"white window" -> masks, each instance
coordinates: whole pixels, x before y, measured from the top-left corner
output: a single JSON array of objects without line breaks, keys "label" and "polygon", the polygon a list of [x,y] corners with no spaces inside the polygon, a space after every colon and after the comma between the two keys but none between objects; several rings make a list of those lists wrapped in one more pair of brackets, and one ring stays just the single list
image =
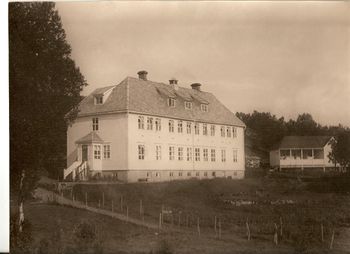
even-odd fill
[{"label": "white window", "polygon": [[152,176],[152,172],[147,172],[147,178],[151,178]]},{"label": "white window", "polygon": [[170,146],[169,149],[169,160],[174,160],[175,156],[175,148],[172,146]]},{"label": "white window", "polygon": [[94,145],[94,159],[101,159],[101,146],[99,145]]},{"label": "white window", "polygon": [[173,171],[172,173],[171,171],[169,174],[170,177],[173,177],[174,175]]},{"label": "white window", "polygon": [[160,145],[156,145],[156,160],[161,160],[161,146]]},{"label": "white window", "polygon": [[203,175],[206,177],[208,176],[208,173],[206,172],[205,171]]},{"label": "white window", "polygon": [[208,150],[209,149],[205,148],[203,150],[203,161],[208,161]]},{"label": "white window", "polygon": [[195,131],[195,135],[199,135],[199,123],[195,123],[194,127]]},{"label": "white window", "polygon": [[216,158],[215,149],[211,149],[211,161],[214,162],[216,161]]},{"label": "white window", "polygon": [[196,172],[196,176],[199,177],[200,175],[200,173],[198,172]]},{"label": "white window", "polygon": [[227,137],[231,137],[231,127],[228,126],[226,130],[226,135]]},{"label": "white window", "polygon": [[183,125],[182,121],[179,120],[178,123],[178,133],[182,133],[183,131]]},{"label": "white window", "polygon": [[226,162],[226,151],[227,150],[223,149],[221,151],[221,156],[222,162]]},{"label": "white window", "polygon": [[158,177],[162,176],[161,175],[160,172],[156,172],[155,176]]},{"label": "white window", "polygon": [[204,124],[203,122],[203,135],[207,135],[208,133],[207,124]]},{"label": "white window", "polygon": [[237,162],[238,160],[238,153],[237,149],[233,149],[233,162]]},{"label": "white window", "polygon": [[174,121],[173,120],[169,120],[169,132],[174,132]]},{"label": "white window", "polygon": [[181,161],[183,160],[183,147],[179,147],[178,150],[178,160]]},{"label": "white window", "polygon": [[97,96],[95,98],[95,103],[96,105],[103,104],[103,96],[101,95]]},{"label": "white window", "polygon": [[186,122],[186,126],[187,134],[191,134],[191,122]]},{"label": "white window", "polygon": [[222,125],[220,129],[221,131],[221,137],[225,137],[225,127],[223,126]]},{"label": "white window", "polygon": [[188,110],[192,109],[192,102],[189,102],[185,101],[185,109],[189,109]]},{"label": "white window", "polygon": [[139,116],[138,119],[138,129],[144,129],[144,117],[143,116]]},{"label": "white window", "polygon": [[235,127],[232,128],[233,132],[233,136],[232,134],[233,138],[235,138],[237,137],[237,128]]},{"label": "white window", "polygon": [[156,131],[161,131],[161,119],[160,118],[156,118],[155,121],[155,127]]},{"label": "white window", "polygon": [[215,136],[215,125],[212,125],[210,126],[211,136]]},{"label": "white window", "polygon": [[98,131],[99,129],[99,119],[98,118],[94,118],[92,119],[93,131]]},{"label": "white window", "polygon": [[152,130],[153,128],[153,118],[151,117],[147,117],[147,130]]},{"label": "white window", "polygon": [[173,98],[168,98],[168,106],[171,107],[175,107],[175,99]]},{"label": "white window", "polygon": [[187,161],[192,161],[192,148],[188,147],[187,150]]},{"label": "white window", "polygon": [[179,172],[178,175],[181,176],[183,175],[182,172]]},{"label": "white window", "polygon": [[143,145],[138,145],[138,159],[140,160],[144,160],[145,156],[145,146]]},{"label": "white window", "polygon": [[109,159],[110,157],[110,145],[104,145],[104,159]]},{"label": "white window", "polygon": [[195,148],[195,161],[200,161],[200,148]]},{"label": "white window", "polygon": [[201,110],[204,112],[208,112],[208,105],[205,104],[201,104]]},{"label": "white window", "polygon": [[191,172],[187,172],[187,176],[191,176]]}]

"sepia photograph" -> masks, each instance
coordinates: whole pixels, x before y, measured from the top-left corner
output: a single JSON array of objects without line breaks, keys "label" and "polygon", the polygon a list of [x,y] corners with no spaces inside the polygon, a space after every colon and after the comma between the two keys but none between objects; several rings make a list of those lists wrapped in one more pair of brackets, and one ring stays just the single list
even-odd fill
[{"label": "sepia photograph", "polygon": [[144,254],[232,254],[350,253],[350,2],[344,1],[73,1],[8,1],[7,64],[9,112],[7,117],[9,122],[9,203],[9,252],[17,254]]}]

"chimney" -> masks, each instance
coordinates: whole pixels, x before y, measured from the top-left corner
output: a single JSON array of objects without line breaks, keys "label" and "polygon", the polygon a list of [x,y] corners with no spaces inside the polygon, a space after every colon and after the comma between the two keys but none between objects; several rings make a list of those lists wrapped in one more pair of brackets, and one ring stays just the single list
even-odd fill
[{"label": "chimney", "polygon": [[137,73],[139,77],[139,79],[141,79],[147,81],[147,76],[148,72],[144,70],[140,71]]},{"label": "chimney", "polygon": [[176,90],[178,90],[178,80],[174,78],[173,78],[169,80],[169,84]]},{"label": "chimney", "polygon": [[199,91],[201,91],[200,86],[201,88],[201,84],[199,83],[194,83],[192,84],[191,85],[192,89]]}]

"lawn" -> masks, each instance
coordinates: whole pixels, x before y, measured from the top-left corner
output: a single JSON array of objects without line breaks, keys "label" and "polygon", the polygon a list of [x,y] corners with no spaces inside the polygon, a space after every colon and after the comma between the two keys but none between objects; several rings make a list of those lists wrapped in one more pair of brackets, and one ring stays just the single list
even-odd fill
[{"label": "lawn", "polygon": [[[72,192],[66,191],[64,196],[69,197],[73,194],[76,199],[85,202],[85,194],[90,206],[103,206],[104,195],[104,209],[111,209],[113,199],[114,211],[126,214],[126,208],[130,217],[142,219],[140,212],[140,199],[144,212],[144,220],[158,224],[159,214],[163,208],[172,214],[164,217],[165,228],[161,231],[146,229],[100,215],[93,214],[86,211],[52,204],[28,203],[26,209],[27,217],[32,224],[33,248],[38,248],[44,239],[59,239],[61,246],[77,250],[76,228],[84,221],[96,228],[96,238],[105,253],[156,253],[159,248],[165,253],[166,246],[158,247],[167,244],[172,253],[300,253],[304,252],[319,253],[346,253],[350,248],[350,196],[346,189],[334,183],[304,183],[288,179],[274,179],[263,178],[241,180],[219,179],[199,181],[195,180],[148,184],[144,183],[104,185],[76,185]],[[277,228],[278,245],[274,244],[275,224]],[[334,229],[333,251],[328,250]],[[247,241],[247,220],[251,234],[251,240]],[[323,243],[321,237],[321,224],[324,230]],[[217,229],[215,234],[215,215],[217,219]],[[198,233],[198,219],[200,223],[200,237]],[[219,224],[221,224],[221,237],[219,238]]]}]

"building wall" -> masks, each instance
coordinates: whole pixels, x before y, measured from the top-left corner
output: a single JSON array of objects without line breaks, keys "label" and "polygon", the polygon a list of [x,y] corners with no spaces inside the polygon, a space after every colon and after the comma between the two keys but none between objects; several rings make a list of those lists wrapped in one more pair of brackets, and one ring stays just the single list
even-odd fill
[{"label": "building wall", "polygon": [[[234,171],[244,171],[245,167],[244,142],[244,127],[237,127],[237,138],[221,137],[220,125],[216,125],[215,136],[210,136],[210,124],[207,124],[208,128],[208,136],[203,136],[203,126],[200,122],[200,135],[194,135],[194,122],[192,122],[192,127],[191,134],[187,134],[186,123],[188,121],[183,120],[183,132],[179,134],[177,124],[178,120],[174,119],[174,133],[169,132],[168,122],[171,119],[167,118],[148,116],[144,115],[144,129],[138,129],[138,120],[139,114],[129,114],[128,121],[129,132],[128,161],[129,169],[138,171],[141,179],[147,174],[147,171],[154,170],[161,172],[167,172],[166,175],[171,171],[182,170],[187,171],[206,170],[211,171],[215,170]],[[138,159],[138,145],[145,145],[145,156],[144,160]],[[175,160],[169,160],[169,146],[175,146]],[[153,130],[147,130],[147,117],[153,117]],[[161,131],[155,131],[155,118],[161,118]],[[161,145],[161,159],[156,161],[156,145]],[[200,148],[200,161],[194,161],[195,152],[194,148]],[[187,147],[192,147],[192,160],[187,162]],[[178,147],[183,147],[183,161],[178,160]],[[203,161],[203,148],[208,148],[208,161]],[[216,161],[211,163],[211,149],[216,149]],[[226,149],[226,162],[221,162],[221,149]],[[233,162],[233,149],[237,149],[238,153],[237,162]],[[141,171],[145,171],[143,175]]]},{"label": "building wall", "polygon": [[[95,132],[106,142],[111,146],[111,159],[103,159],[103,144],[101,144],[101,159],[93,159],[93,146],[90,145],[88,150],[89,166],[90,170],[100,171],[103,170],[124,170],[128,168],[127,163],[128,163],[127,146],[128,127],[127,114],[113,114],[109,115],[101,115],[97,116],[99,120],[99,130]],[[69,167],[78,157],[81,158],[81,150],[75,142],[92,131],[92,117],[82,117],[77,119],[67,130],[67,167]]]}]

